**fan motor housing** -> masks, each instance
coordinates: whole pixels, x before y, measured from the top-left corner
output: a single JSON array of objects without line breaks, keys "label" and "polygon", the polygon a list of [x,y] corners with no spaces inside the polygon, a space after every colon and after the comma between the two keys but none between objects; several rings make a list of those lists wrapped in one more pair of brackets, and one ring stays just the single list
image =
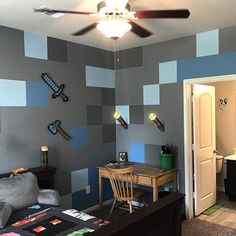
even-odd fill
[{"label": "fan motor housing", "polygon": [[[98,3],[97,6],[97,10],[99,13],[102,9],[107,7],[106,2],[104,1],[102,1]],[[125,7],[125,8],[129,13],[130,9],[130,5],[127,3]],[[113,12],[106,12],[106,14],[110,14]],[[116,10],[115,8],[114,10]]]}]

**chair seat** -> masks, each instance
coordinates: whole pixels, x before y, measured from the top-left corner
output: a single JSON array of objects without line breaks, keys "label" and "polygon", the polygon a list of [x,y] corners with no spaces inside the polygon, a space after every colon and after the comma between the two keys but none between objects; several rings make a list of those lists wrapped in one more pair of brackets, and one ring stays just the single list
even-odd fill
[{"label": "chair seat", "polygon": [[117,201],[119,201],[123,203],[127,202],[129,206],[129,210],[131,214],[132,212],[132,201],[139,197],[145,193],[145,190],[138,188],[133,187],[133,174],[134,170],[133,167],[129,167],[121,168],[116,169],[107,167],[107,168],[109,175],[110,181],[114,195],[114,201],[109,214],[110,217]]},{"label": "chair seat", "polygon": [[[145,193],[146,191],[143,189],[137,188],[133,188],[133,198],[129,198],[125,197],[113,196],[116,198],[118,199],[116,200],[123,201],[131,200],[131,201],[139,197]],[[130,187],[129,190],[130,191],[131,191]]]}]

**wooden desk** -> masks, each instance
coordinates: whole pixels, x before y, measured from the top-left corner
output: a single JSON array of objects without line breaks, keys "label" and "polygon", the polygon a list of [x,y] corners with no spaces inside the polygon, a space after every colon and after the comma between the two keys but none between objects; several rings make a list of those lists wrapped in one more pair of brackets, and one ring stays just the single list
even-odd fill
[{"label": "wooden desk", "polygon": [[[158,188],[159,186],[171,181],[173,182],[173,191],[176,192],[176,177],[177,169],[175,168],[171,170],[160,172],[160,169],[155,165],[146,164],[140,163],[135,163],[130,166],[134,166],[134,181],[132,181],[136,184],[145,186],[152,187],[153,193],[153,202],[157,201],[158,199]],[[99,167],[99,206],[102,207],[103,197],[103,182],[102,178],[109,178],[109,175],[107,170],[105,166],[101,166],[103,167]],[[125,165],[124,164],[124,168],[128,166],[130,165]]]}]

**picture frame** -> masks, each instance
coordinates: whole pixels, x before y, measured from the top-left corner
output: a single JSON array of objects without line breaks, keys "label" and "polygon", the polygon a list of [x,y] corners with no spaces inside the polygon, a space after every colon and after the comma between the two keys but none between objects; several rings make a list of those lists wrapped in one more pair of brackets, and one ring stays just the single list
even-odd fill
[{"label": "picture frame", "polygon": [[119,161],[121,162],[125,162],[123,163],[128,162],[128,156],[127,152],[119,152]]}]

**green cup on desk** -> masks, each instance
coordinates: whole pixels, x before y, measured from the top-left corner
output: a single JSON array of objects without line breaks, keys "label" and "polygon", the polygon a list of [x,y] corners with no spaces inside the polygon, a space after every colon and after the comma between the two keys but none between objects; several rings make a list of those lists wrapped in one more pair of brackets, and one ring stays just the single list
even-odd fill
[{"label": "green cup on desk", "polygon": [[173,154],[171,153],[166,154],[162,153],[160,155],[160,167],[165,170],[171,170],[173,167]]}]

